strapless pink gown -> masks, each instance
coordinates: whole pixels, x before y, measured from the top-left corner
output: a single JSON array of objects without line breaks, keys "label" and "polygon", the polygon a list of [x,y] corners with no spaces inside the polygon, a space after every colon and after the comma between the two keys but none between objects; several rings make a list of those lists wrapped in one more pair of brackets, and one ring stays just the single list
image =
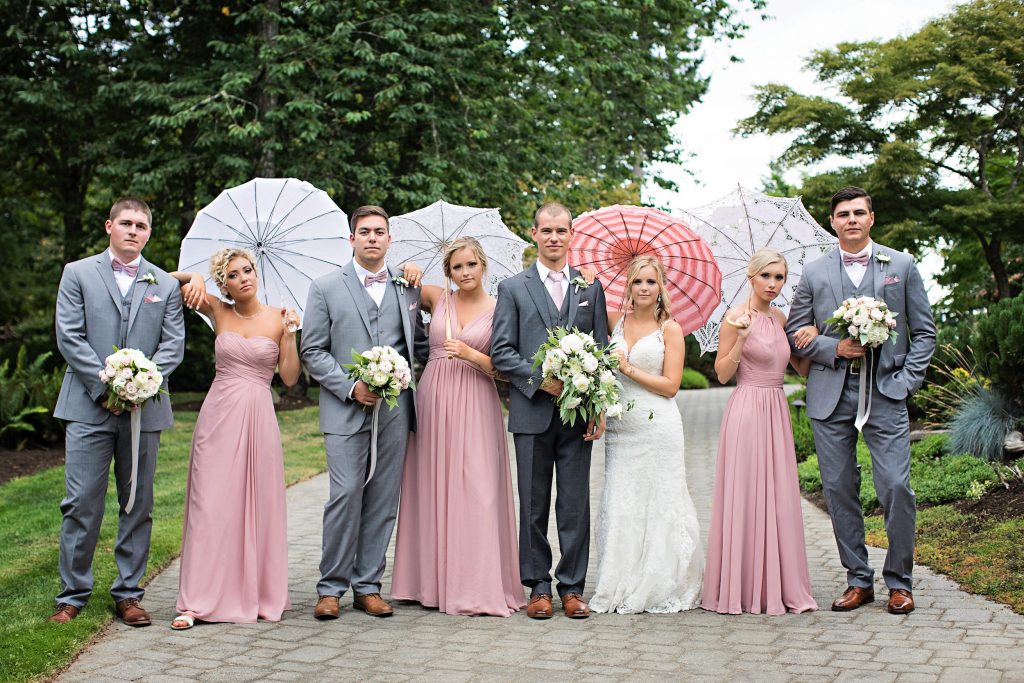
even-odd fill
[{"label": "strapless pink gown", "polygon": [[[416,601],[449,614],[508,616],[526,605],[520,575],[512,486],[504,422],[494,381],[470,362],[447,358],[443,346],[445,339],[445,304],[443,296],[430,322],[430,356],[417,389],[417,432],[410,436],[404,467],[391,597]],[[477,350],[489,355],[493,309],[469,322],[456,337]],[[454,303],[451,308],[451,330],[459,330]]]},{"label": "strapless pink gown", "polygon": [[795,454],[789,408],[781,383],[791,353],[787,337],[776,318],[755,314],[737,372],[737,387],[729,398],[721,424],[711,524],[709,531],[702,608],[722,613],[737,614],[743,612],[780,614],[818,609],[812,595],[806,555]]},{"label": "strapless pink gown", "polygon": [[277,622],[290,606],[288,589],[286,504],[281,437],[270,391],[270,382],[277,366],[279,347],[272,339],[260,336],[249,338],[227,331],[215,337],[216,376],[200,410],[193,438],[186,496],[181,567],[177,611],[190,613],[202,621],[251,623],[260,618]]}]

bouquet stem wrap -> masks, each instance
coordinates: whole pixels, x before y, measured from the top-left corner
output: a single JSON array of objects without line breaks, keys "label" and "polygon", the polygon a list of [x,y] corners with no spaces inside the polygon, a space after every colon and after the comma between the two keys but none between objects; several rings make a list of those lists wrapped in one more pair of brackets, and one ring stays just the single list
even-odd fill
[{"label": "bouquet stem wrap", "polygon": [[873,354],[869,352],[865,356],[865,363],[861,365],[858,401],[858,406],[857,415],[855,419],[855,426],[858,431],[862,431],[865,424],[870,416],[872,402]]},{"label": "bouquet stem wrap", "polygon": [[373,409],[371,430],[370,453],[370,459],[366,479],[363,485],[364,489],[374,476],[378,457],[378,430],[379,416],[382,403],[382,399],[378,398],[375,403]]}]

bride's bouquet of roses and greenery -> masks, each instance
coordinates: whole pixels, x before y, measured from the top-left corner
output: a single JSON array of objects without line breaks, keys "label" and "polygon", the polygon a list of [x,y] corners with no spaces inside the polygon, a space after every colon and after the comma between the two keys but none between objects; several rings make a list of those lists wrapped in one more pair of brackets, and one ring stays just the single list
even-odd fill
[{"label": "bride's bouquet of roses and greenery", "polygon": [[372,392],[380,396],[390,410],[397,406],[399,393],[404,390],[414,386],[410,367],[405,357],[390,346],[376,346],[362,353],[352,351],[353,363],[341,365],[348,373],[348,377],[354,381],[362,380]]},{"label": "bride's bouquet of roses and greenery", "polygon": [[534,356],[533,368],[541,367],[544,379],[560,380],[563,384],[563,390],[556,400],[562,422],[572,426],[578,418],[587,422],[603,413],[608,417],[620,417],[624,409],[619,400],[622,387],[612,371],[618,368],[618,358],[612,351],[610,345],[600,346],[591,335],[581,332],[576,328],[568,330],[562,326],[549,331],[549,338],[538,350]]},{"label": "bride's bouquet of roses and greenery", "polygon": [[[857,341],[866,347],[877,348],[889,340],[895,341],[898,335],[895,330],[897,313],[892,313],[884,301],[867,296],[846,299],[824,323],[837,325],[842,337],[848,337]],[[859,359],[854,359],[854,366],[859,368]]]},{"label": "bride's bouquet of roses and greenery", "polygon": [[114,346],[114,352],[106,357],[103,369],[98,373],[101,380],[110,389],[106,407],[128,410],[140,405],[151,398],[159,399],[163,378],[158,366],[142,352],[136,349],[118,349]]}]

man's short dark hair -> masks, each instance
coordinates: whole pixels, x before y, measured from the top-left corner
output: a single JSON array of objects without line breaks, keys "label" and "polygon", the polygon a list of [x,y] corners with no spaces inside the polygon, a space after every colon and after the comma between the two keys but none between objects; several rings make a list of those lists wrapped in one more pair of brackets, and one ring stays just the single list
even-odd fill
[{"label": "man's short dark hair", "polygon": [[389,227],[389,216],[385,209],[376,205],[365,205],[356,209],[350,216],[350,232],[354,234],[357,226],[358,220],[363,217],[368,216],[379,216],[385,219]]},{"label": "man's short dark hair", "polygon": [[556,215],[562,213],[567,214],[571,222],[573,218],[571,211],[565,206],[559,202],[552,201],[542,204],[536,211],[534,217],[533,226],[534,228],[538,227],[540,216],[545,214],[552,215]]},{"label": "man's short dark hair", "polygon": [[842,202],[853,200],[859,198],[865,198],[867,203],[869,212],[873,212],[871,196],[863,189],[855,186],[847,186],[836,192],[831,198],[830,215],[834,215],[836,206]]},{"label": "man's short dark hair", "polygon": [[126,196],[119,199],[112,205],[109,215],[109,220],[114,221],[119,214],[125,210],[135,210],[146,214],[148,223],[152,228],[152,212],[146,202],[136,197]]}]

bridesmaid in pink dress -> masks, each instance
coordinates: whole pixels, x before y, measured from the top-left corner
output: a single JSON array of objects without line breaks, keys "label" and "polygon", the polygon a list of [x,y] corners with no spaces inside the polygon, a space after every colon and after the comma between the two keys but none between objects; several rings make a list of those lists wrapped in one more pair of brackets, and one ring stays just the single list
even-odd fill
[{"label": "bridesmaid in pink dress", "polygon": [[[417,388],[418,429],[410,436],[404,468],[391,597],[415,601],[449,614],[509,616],[526,605],[519,570],[512,488],[504,424],[489,354],[494,300],[481,288],[487,260],[477,240],[462,237],[451,244],[444,256],[445,272],[460,288],[447,296],[440,287],[426,286],[422,289],[422,307],[433,312],[429,331],[430,357]],[[449,326],[452,339],[446,339]]]},{"label": "bridesmaid in pink dress", "polygon": [[[786,315],[771,306],[785,282],[788,268],[784,257],[774,250],[762,249],[753,254],[748,269],[751,293],[746,305],[726,312],[715,365],[718,378],[723,384],[736,375],[737,387],[729,399],[721,425],[711,524],[709,533],[702,608],[732,615],[747,612],[777,615],[818,609],[812,595],[805,547],[794,445],[788,404],[782,387],[785,368],[790,361],[801,375],[806,375],[810,360],[792,356],[784,328]],[[818,332],[812,326],[798,332],[798,345],[805,346]]]},{"label": "bridesmaid in pink dress", "polygon": [[249,623],[262,619],[277,621],[290,606],[288,587],[286,506],[282,444],[269,386],[276,367],[287,386],[296,383],[300,370],[294,331],[299,321],[295,311],[265,306],[256,297],[258,281],[254,256],[244,249],[225,249],[211,256],[211,276],[233,305],[194,292],[196,280],[188,273],[173,273],[185,286],[186,301],[201,301],[197,309],[214,320],[217,374],[200,410],[193,438],[187,488],[177,615],[170,626],[177,630],[191,628],[195,621]]}]

